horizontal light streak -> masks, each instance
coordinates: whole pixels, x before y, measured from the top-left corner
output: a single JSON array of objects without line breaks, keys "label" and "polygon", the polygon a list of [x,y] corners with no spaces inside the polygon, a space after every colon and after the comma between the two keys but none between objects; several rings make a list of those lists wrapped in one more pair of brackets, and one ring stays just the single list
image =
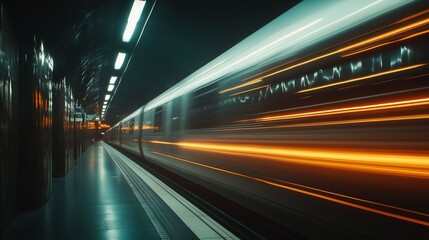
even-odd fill
[{"label": "horizontal light streak", "polygon": [[418,65],[414,65],[397,69],[382,72],[365,76],[351,79],[338,82],[308,89],[302,90],[297,93],[300,93],[308,92],[312,91],[330,87],[359,81],[386,75],[396,73],[413,69],[423,66],[427,65],[425,64],[416,64]]},{"label": "horizontal light streak", "polygon": [[377,45],[353,52],[348,54],[342,55],[342,57],[346,57],[354,55],[371,50],[387,45],[389,45],[398,42],[402,41],[416,37],[429,33],[429,30],[425,30],[427,31],[423,31],[410,35],[397,40],[384,43]]},{"label": "horizontal light streak", "polygon": [[395,154],[372,152],[350,151],[330,151],[322,149],[292,148],[271,146],[256,144],[258,145],[235,144],[213,143],[179,142],[177,143],[158,141],[150,141],[151,143],[173,145],[185,148],[201,151],[211,152],[272,160],[296,164],[302,164],[315,166],[349,170],[369,172],[419,178],[429,178],[429,157],[425,156],[405,154]]},{"label": "horizontal light streak", "polygon": [[399,116],[391,117],[371,118],[359,119],[351,120],[333,121],[321,122],[311,123],[293,124],[278,126],[275,128],[300,127],[320,126],[333,125],[351,124],[366,123],[380,122],[399,121],[412,120],[425,119],[429,119],[429,114],[421,114],[421,115]]},{"label": "horizontal light streak", "polygon": [[[158,152],[151,152],[155,154],[198,166],[233,175],[256,181],[262,183],[291,191],[310,196],[344,205],[362,210],[367,211],[413,223],[425,226],[429,226],[429,222],[414,218],[378,209],[371,207],[366,206],[330,196],[322,194],[328,192],[324,190],[308,187],[303,185],[299,185],[305,188],[318,191],[319,193],[295,187],[281,183],[276,182],[258,177],[256,177],[245,174],[224,169],[205,164],[200,163],[177,157],[165,154]],[[351,197],[346,195],[342,195],[329,192],[331,195],[338,196],[372,204],[395,209],[424,216],[427,216],[427,214],[396,207],[388,205],[357,198]]]},{"label": "horizontal light streak", "polygon": [[234,96],[242,94],[248,92],[254,91],[260,89],[266,88],[267,87],[271,85],[268,84],[263,86],[257,87],[243,91],[229,95],[230,96]]},{"label": "horizontal light streak", "polygon": [[353,107],[340,108],[308,112],[292,114],[281,115],[266,117],[259,118],[251,120],[241,120],[241,122],[247,122],[251,121],[260,122],[275,121],[292,119],[301,118],[313,117],[334,115],[341,114],[347,114],[359,112],[376,111],[391,109],[420,106],[429,104],[429,98],[423,98],[419,99],[414,99],[402,101],[382,103],[376,104],[355,106]]},{"label": "horizontal light streak", "polygon": [[[383,1],[379,0],[371,3],[358,3],[355,1],[351,1],[345,4],[338,2],[326,3],[320,4],[317,13],[308,18],[304,15],[300,16],[301,12],[300,7],[294,8],[279,17],[260,31],[258,31],[212,61],[178,83],[147,104],[144,111],[146,112],[158,106],[178,97],[188,93],[193,90],[216,81],[225,76],[265,63],[274,56],[280,55],[294,57],[303,49],[313,44],[315,44],[348,28],[372,18],[400,7],[410,1],[405,1],[393,3],[388,1]],[[327,56],[330,56],[338,52],[334,52],[293,66],[272,74],[273,75]],[[310,7],[315,4],[304,1],[298,5]],[[289,26],[283,24],[289,18],[293,24]]]},{"label": "horizontal light streak", "polygon": [[425,119],[429,119],[429,114],[422,114],[418,115],[395,116],[389,117],[369,118],[357,119],[347,120],[327,121],[317,122],[303,123],[289,124],[285,125],[269,126],[259,126],[241,127],[221,129],[215,131],[239,131],[254,130],[267,129],[284,128],[307,127],[321,126],[340,125],[352,124],[369,123],[382,122],[399,121],[414,120]]},{"label": "horizontal light streak", "polygon": [[429,18],[427,18],[422,20],[393,30],[368,39],[351,45],[340,49],[337,51],[342,52],[358,47],[381,40],[385,39],[386,38],[391,37],[404,32],[420,27],[429,23]]},{"label": "horizontal light streak", "polygon": [[220,94],[235,90],[239,88],[245,87],[246,86],[253,85],[253,84],[261,82],[262,80],[260,77],[259,79],[255,79],[248,82],[246,82],[237,86],[226,89],[223,90],[219,92]]},{"label": "horizontal light streak", "polygon": [[[429,18],[407,25],[377,36],[368,39],[348,46],[339,49],[313,58],[293,65],[279,70],[269,74],[263,76],[260,78],[264,79],[295,68],[330,56],[351,50],[355,48],[359,47],[376,42],[385,38],[390,37],[421,26],[429,23]],[[404,40],[408,38],[403,38]]]},{"label": "horizontal light streak", "polygon": [[142,130],[157,130],[158,128],[159,127],[147,125],[143,125]]},{"label": "horizontal light streak", "polygon": [[390,205],[372,201],[360,198],[358,198],[346,195],[320,189],[304,185],[291,182],[278,179],[270,179],[272,180],[286,184],[295,186],[318,192],[336,196],[343,198],[349,199],[355,201],[359,201],[359,202],[371,204],[380,206],[397,210],[423,216],[424,217],[429,217],[429,214],[424,213],[411,210]]},{"label": "horizontal light streak", "polygon": [[395,23],[399,23],[407,21],[413,18],[414,18],[418,17],[427,13],[429,13],[429,9],[424,11],[423,11],[409,16],[405,18],[400,20],[397,22]]}]

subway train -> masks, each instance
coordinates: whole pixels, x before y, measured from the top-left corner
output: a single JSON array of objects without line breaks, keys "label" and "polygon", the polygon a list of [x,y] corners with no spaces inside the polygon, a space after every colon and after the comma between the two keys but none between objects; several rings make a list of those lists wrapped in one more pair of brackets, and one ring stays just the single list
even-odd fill
[{"label": "subway train", "polygon": [[145,159],[268,219],[306,239],[326,239],[337,237],[345,239],[426,239],[429,235],[429,1],[389,1],[361,0],[357,1],[303,1],[137,110],[105,132],[104,140],[120,149],[139,155]]}]

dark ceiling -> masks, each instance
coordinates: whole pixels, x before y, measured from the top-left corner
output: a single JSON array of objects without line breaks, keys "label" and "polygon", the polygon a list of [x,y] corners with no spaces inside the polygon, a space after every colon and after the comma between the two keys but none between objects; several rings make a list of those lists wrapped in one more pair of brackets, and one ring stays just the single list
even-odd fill
[{"label": "dark ceiling", "polygon": [[[137,29],[130,43],[121,43],[122,36],[133,0],[70,0],[56,1],[40,0],[38,1],[10,1],[5,3],[11,10],[18,41],[21,46],[32,46],[24,39],[30,39],[35,34],[45,41],[46,47],[54,57],[54,81],[66,76],[72,87],[75,97],[88,114],[100,114],[109,79],[114,74],[122,75],[121,82],[107,111],[106,121],[112,125],[213,59],[293,6],[300,1],[267,0],[263,1],[229,0],[208,1],[188,0],[148,0]],[[125,72],[114,72],[113,67],[118,51],[133,52]],[[144,26],[144,30],[139,41],[137,39]]]}]

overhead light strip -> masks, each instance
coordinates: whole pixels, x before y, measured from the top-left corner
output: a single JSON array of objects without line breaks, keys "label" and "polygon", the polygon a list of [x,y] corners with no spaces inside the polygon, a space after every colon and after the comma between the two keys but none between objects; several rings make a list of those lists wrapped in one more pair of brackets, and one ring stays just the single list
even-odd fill
[{"label": "overhead light strip", "polygon": [[135,29],[140,18],[142,12],[147,1],[143,1],[135,0],[132,7],[125,30],[123,36],[122,41],[125,42],[129,42]]},{"label": "overhead light strip", "polygon": [[113,76],[110,78],[110,82],[108,83],[112,84],[115,84],[117,79],[117,76]]},{"label": "overhead light strip", "polygon": [[114,89],[115,85],[111,84],[108,86],[108,92],[110,92]]},{"label": "overhead light strip", "polygon": [[124,62],[126,55],[126,53],[119,52],[115,62],[114,68],[117,70],[121,69],[122,66]]}]

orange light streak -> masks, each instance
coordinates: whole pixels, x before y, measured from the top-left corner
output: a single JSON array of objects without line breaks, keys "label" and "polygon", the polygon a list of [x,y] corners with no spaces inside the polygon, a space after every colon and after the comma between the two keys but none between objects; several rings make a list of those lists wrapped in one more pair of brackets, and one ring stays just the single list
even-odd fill
[{"label": "orange light streak", "polygon": [[413,76],[406,78],[406,80],[418,78],[422,77],[427,76],[429,75],[429,73],[426,73],[424,74]]},{"label": "orange light streak", "polygon": [[420,215],[425,217],[429,217],[429,214],[424,213],[415,211],[386,204],[376,202],[360,198],[358,198],[346,195],[320,189],[304,185],[291,182],[278,179],[272,179],[272,180],[283,183],[311,190],[336,196],[349,199],[352,200],[376,205],[384,207],[390,208],[401,211],[408,212],[413,214]]},{"label": "orange light streak", "polygon": [[400,23],[411,19],[425,14],[428,13],[429,13],[429,9],[424,11],[423,11],[407,17],[396,22],[396,23]]},{"label": "orange light streak", "polygon": [[424,25],[428,23],[429,23],[429,18],[422,20],[396,29],[385,33],[354,44],[350,45],[317,57],[301,62],[274,72],[261,77],[262,79],[281,73],[289,70],[321,59],[340,53],[351,50],[358,47],[373,43],[386,38],[395,36],[396,35],[413,29]]},{"label": "orange light streak", "polygon": [[339,49],[338,52],[342,52],[358,47],[384,39],[413,29],[424,25],[429,23],[429,17],[425,19],[421,20],[411,24],[407,25],[379,35],[360,42],[356,43],[346,47]]},{"label": "orange light streak", "polygon": [[314,166],[377,173],[402,176],[422,178],[429,179],[429,157],[427,156],[404,154],[393,154],[372,152],[352,151],[331,151],[320,149],[292,148],[285,148],[272,146],[262,145],[228,144],[220,143],[207,143],[185,142],[171,143],[173,142],[151,141],[152,143],[161,144],[173,145],[193,150],[226,154],[240,156],[266,159],[302,165],[302,164]]},{"label": "orange light streak", "polygon": [[[155,154],[178,160],[187,163],[210,169],[221,172],[253,180],[258,182],[277,187],[295,192],[314,197],[344,205],[362,210],[363,210],[394,218],[413,223],[425,226],[429,226],[429,222],[410,217],[405,216],[398,214],[362,205],[344,200],[306,190],[301,189],[283,184],[260,178],[216,167],[209,165],[196,162],[188,160],[157,152],[152,152]],[[372,203],[376,205],[385,206],[389,206],[389,205],[363,200],[362,202]],[[356,200],[360,200],[359,199],[351,197],[345,195],[341,195],[341,196]],[[425,216],[428,214],[416,212],[421,215]],[[393,207],[396,210],[402,210],[401,208]],[[410,210],[404,209],[405,211],[410,212],[415,212]],[[320,192],[324,192],[324,190],[317,189]],[[315,189],[315,188],[306,187],[309,189]]]},{"label": "orange light streak", "polygon": [[382,122],[397,121],[414,120],[425,119],[429,119],[429,114],[421,114],[419,115],[395,116],[391,117],[371,118],[357,119],[349,120],[327,121],[323,122],[301,123],[283,125],[273,126],[248,127],[236,128],[232,128],[217,130],[218,131],[232,131],[255,130],[266,129],[283,128],[306,127],[320,126],[337,125],[352,124],[367,123]]},{"label": "orange light streak", "polygon": [[414,65],[397,69],[387,71],[369,75],[361,77],[351,79],[334,83],[308,89],[302,90],[296,93],[302,93],[317,90],[334,86],[341,85],[353,82],[364,80],[371,78],[382,76],[395,73],[413,69],[426,65],[427,64],[416,64],[418,65]]},{"label": "orange light streak", "polygon": [[354,52],[348,54],[342,55],[343,58],[346,57],[354,55],[371,50],[387,45],[402,41],[412,38],[429,33],[429,30],[425,30],[427,31],[422,31],[415,34],[410,35],[397,40],[384,43],[374,46],[367,48]]},{"label": "orange light streak", "polygon": [[143,125],[142,128],[142,130],[157,130],[158,128],[158,127],[147,125]]},{"label": "orange light streak", "polygon": [[262,78],[258,78],[248,82],[246,82],[237,86],[231,88],[225,89],[219,92],[219,94],[220,94],[234,90],[240,88],[254,84],[262,81],[263,80]]},{"label": "orange light streak", "polygon": [[359,112],[377,111],[381,110],[394,109],[408,107],[413,107],[425,105],[429,105],[429,98],[423,98],[419,99],[415,99],[403,101],[383,103],[378,104],[364,105],[351,107],[332,109],[317,111],[308,112],[282,115],[266,117],[250,120],[243,120],[240,122],[246,122],[251,121],[260,122],[275,121],[291,119],[304,118],[313,117],[334,115],[343,114],[347,114]]},{"label": "orange light streak", "polygon": [[232,94],[228,96],[233,96],[248,92],[249,92],[260,89],[265,88],[271,85],[268,84],[263,86],[257,87],[243,91],[233,94]]},{"label": "orange light streak", "polygon": [[353,120],[333,121],[321,122],[313,123],[293,124],[278,126],[275,128],[282,127],[286,127],[284,128],[291,127],[303,127],[314,126],[331,125],[352,124],[364,123],[379,122],[397,121],[412,120],[425,119],[429,119],[429,114],[421,114],[421,115],[399,116],[391,117],[373,118],[359,119]]}]

